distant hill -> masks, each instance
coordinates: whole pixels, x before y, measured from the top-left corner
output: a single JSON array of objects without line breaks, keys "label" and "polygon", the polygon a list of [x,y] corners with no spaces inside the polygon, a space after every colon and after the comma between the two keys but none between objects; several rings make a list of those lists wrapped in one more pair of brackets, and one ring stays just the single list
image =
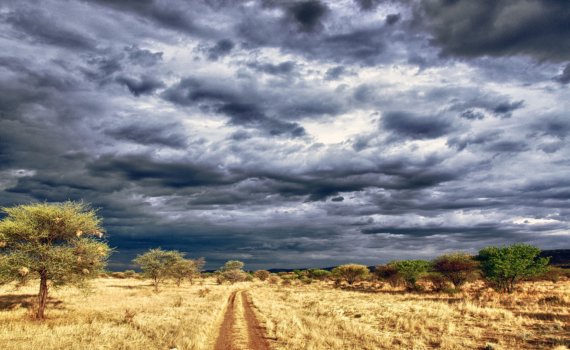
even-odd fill
[{"label": "distant hill", "polygon": [[558,249],[556,250],[545,250],[541,252],[540,256],[545,257],[551,257],[550,262],[553,265],[565,268],[570,268],[570,249]]}]

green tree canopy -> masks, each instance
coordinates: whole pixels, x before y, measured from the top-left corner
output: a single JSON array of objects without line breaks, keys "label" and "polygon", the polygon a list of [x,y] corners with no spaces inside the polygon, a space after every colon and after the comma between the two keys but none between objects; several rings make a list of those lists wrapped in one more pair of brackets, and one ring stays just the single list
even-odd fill
[{"label": "green tree canopy", "polygon": [[[154,249],[151,249],[145,253],[138,256],[132,261],[141,268],[143,272],[143,276],[152,280],[155,292],[159,292],[159,285],[167,279],[171,278],[175,278],[176,274],[175,272],[180,271],[189,266],[185,262],[184,255],[185,254],[175,250],[169,251],[158,248]],[[182,271],[185,273],[188,271],[184,270]]]},{"label": "green tree canopy", "polygon": [[352,285],[353,283],[362,278],[363,278],[369,274],[369,270],[366,265],[354,264],[346,264],[335,267],[332,271],[332,274],[341,278],[346,279],[347,282]]},{"label": "green tree canopy", "polygon": [[418,289],[417,282],[420,277],[427,273],[431,265],[430,262],[423,260],[401,260],[399,261],[394,261],[388,264],[388,265],[393,267],[397,270],[398,274],[406,284],[406,288],[410,290]]},{"label": "green tree canopy", "polygon": [[320,280],[324,280],[328,278],[332,274],[331,271],[320,269],[309,269],[308,272],[309,277],[315,279]]},{"label": "green tree canopy", "polygon": [[478,259],[481,263],[481,268],[485,278],[492,282],[498,290],[512,293],[516,284],[523,278],[536,276],[546,272],[549,261],[549,258],[543,258],[539,257],[540,249],[531,245],[525,244],[512,244],[514,245],[503,247],[487,247],[479,251]]},{"label": "green tree canopy", "polygon": [[199,258],[197,259],[180,259],[174,263],[171,269],[170,274],[174,279],[179,287],[183,279],[188,278],[191,283],[194,277],[200,272],[205,264],[204,258]]},{"label": "green tree canopy", "polygon": [[243,262],[236,260],[230,260],[225,263],[221,269],[222,271],[237,270],[242,270],[245,265]]},{"label": "green tree canopy", "polygon": [[226,281],[233,283],[247,280],[247,274],[242,270],[245,265],[243,262],[236,260],[230,260],[225,263],[220,269],[217,274],[218,283],[222,283]]},{"label": "green tree canopy", "polygon": [[81,287],[90,279],[98,276],[103,270],[111,250],[106,243],[101,240],[104,231],[101,225],[101,220],[89,206],[80,202],[65,202],[63,203],[45,203],[22,205],[1,209],[7,215],[0,223],[0,280],[6,282],[31,278],[39,278],[40,285],[36,318],[43,319],[50,284],[56,286],[70,284]]}]

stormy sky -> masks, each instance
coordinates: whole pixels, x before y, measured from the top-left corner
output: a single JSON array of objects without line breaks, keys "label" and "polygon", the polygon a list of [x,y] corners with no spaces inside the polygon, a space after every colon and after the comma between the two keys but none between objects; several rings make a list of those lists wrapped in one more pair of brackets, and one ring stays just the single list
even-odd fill
[{"label": "stormy sky", "polygon": [[570,3],[566,0],[336,0],[332,1],[254,0],[84,0],[0,1],[0,206],[39,201],[85,200],[100,209],[110,244],[117,249],[110,268],[123,269],[135,255],[153,246],[184,251],[191,257],[205,256],[211,269],[230,259],[242,259],[248,268],[327,266],[348,262],[375,264],[397,258],[429,258],[443,252],[462,250],[474,252],[483,246],[525,242],[544,248],[570,247]]}]

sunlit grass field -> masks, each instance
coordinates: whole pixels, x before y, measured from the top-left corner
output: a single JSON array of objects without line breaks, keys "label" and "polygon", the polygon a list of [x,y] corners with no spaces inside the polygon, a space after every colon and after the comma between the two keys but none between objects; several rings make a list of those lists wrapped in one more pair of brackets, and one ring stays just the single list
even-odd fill
[{"label": "sunlit grass field", "polygon": [[144,349],[148,350],[177,348],[182,349],[209,349],[215,340],[218,320],[225,306],[228,296],[235,287],[227,285],[219,286],[193,284],[183,284],[180,288],[173,285],[164,285],[160,293],[155,293],[148,282],[135,279],[98,279],[92,282],[92,289],[88,294],[72,288],[52,289],[50,293],[50,301],[47,311],[47,320],[43,322],[32,320],[28,315],[27,305],[34,301],[36,290],[35,285],[17,290],[5,286],[0,289],[0,349]]},{"label": "sunlit grass field", "polygon": [[274,285],[259,281],[219,285],[211,278],[198,280],[191,286],[187,281],[177,288],[174,284],[163,285],[160,293],[154,293],[148,280],[100,278],[92,282],[92,289],[87,293],[72,288],[52,289],[45,322],[34,321],[30,314],[36,291],[36,283],[17,289],[12,285],[0,287],[0,349],[211,349],[214,345],[229,295],[235,290],[247,290],[251,296],[257,316],[262,322],[273,349],[515,349],[566,349],[570,344],[570,281],[523,283],[514,294],[499,294],[479,283],[470,284],[465,292],[457,294],[409,293],[383,285],[364,284],[351,287],[335,288],[331,282],[315,282],[311,284]]},{"label": "sunlit grass field", "polygon": [[453,295],[441,294],[413,294],[387,288],[378,292],[353,291],[334,289],[329,286],[297,286],[282,288],[256,288],[250,291],[261,316],[265,321],[269,336],[278,339],[275,348],[280,349],[483,349],[489,345],[488,349],[563,349],[570,344],[570,282],[556,284],[541,282],[523,285],[520,292],[510,295],[501,295],[491,290],[473,291]]}]

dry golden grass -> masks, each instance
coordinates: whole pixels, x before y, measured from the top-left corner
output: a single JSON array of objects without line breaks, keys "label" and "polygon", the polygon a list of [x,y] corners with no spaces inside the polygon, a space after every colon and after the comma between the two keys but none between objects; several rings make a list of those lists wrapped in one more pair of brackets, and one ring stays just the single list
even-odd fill
[{"label": "dry golden grass", "polygon": [[[47,320],[43,322],[33,321],[28,315],[27,304],[34,301],[33,294],[37,293],[35,283],[16,291],[8,286],[0,287],[0,349],[6,350],[15,349],[136,349],[210,349],[215,340],[218,324],[229,295],[234,288],[230,286],[214,286],[212,281],[206,281],[205,285],[184,285],[178,288],[174,285],[164,286],[159,294],[154,293],[148,282],[134,279],[99,279],[93,282],[93,291],[87,295],[75,289],[67,288],[50,290],[50,303],[47,310]],[[211,292],[204,292],[207,287]]]},{"label": "dry golden grass", "polygon": [[[549,349],[563,350],[570,346],[570,281],[556,283],[544,282],[525,283],[521,290],[511,295],[502,295],[478,285],[461,294],[411,294],[385,287],[366,291],[336,289],[325,283],[306,285],[277,286],[258,281],[218,286],[211,278],[192,285],[165,285],[159,294],[155,294],[148,282],[134,279],[99,279],[93,282],[93,291],[86,295],[76,289],[66,288],[51,291],[51,303],[48,307],[46,322],[36,322],[29,317],[28,303],[33,302],[36,291],[35,284],[16,290],[9,286],[0,287],[0,349],[172,349],[210,349],[214,346],[229,295],[235,290],[249,290],[258,318],[263,322],[273,349],[483,349],[488,343],[494,349]],[[242,306],[236,308],[236,344],[246,346]]]},{"label": "dry golden grass", "polygon": [[411,294],[389,289],[371,292],[340,290],[324,284],[304,286],[278,287],[261,286],[250,290],[260,318],[264,320],[269,337],[277,339],[272,345],[276,349],[482,349],[489,344],[494,349],[551,349],[570,345],[570,281],[555,284],[549,282],[529,283],[523,286],[524,291],[509,295],[501,295],[486,289],[451,296],[444,294]]}]

